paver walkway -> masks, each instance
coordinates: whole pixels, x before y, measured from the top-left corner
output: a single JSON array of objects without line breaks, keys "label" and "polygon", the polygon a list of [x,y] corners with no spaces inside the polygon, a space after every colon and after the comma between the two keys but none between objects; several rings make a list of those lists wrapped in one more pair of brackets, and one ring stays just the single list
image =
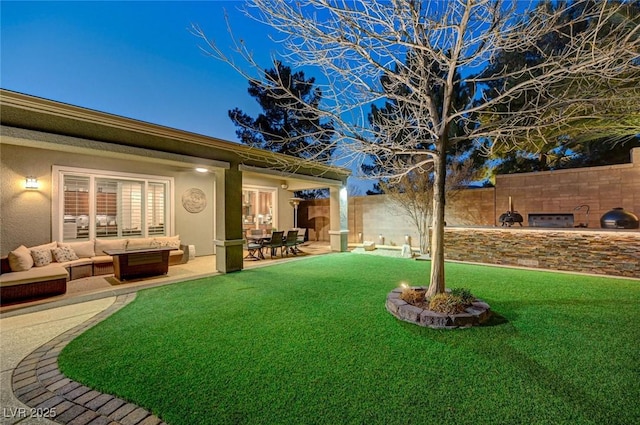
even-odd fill
[{"label": "paver walkway", "polygon": [[119,296],[112,305],[92,318],[49,341],[24,358],[13,371],[12,384],[14,395],[33,410],[24,413],[44,417],[59,423],[77,425],[166,425],[161,419],[142,408],[111,395],[100,393],[67,378],[59,371],[57,360],[59,354],[65,346],[77,336],[106,318],[133,300],[137,294],[133,293]]}]

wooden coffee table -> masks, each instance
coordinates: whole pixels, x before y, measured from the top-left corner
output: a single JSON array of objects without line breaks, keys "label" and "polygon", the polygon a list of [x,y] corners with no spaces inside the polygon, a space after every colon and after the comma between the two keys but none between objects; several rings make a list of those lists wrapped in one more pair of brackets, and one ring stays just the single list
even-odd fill
[{"label": "wooden coffee table", "polygon": [[135,278],[162,275],[168,273],[169,257],[169,252],[177,248],[161,247],[163,248],[155,248],[128,250],[104,250],[105,253],[113,257],[114,270],[114,274],[117,279],[122,281]]}]

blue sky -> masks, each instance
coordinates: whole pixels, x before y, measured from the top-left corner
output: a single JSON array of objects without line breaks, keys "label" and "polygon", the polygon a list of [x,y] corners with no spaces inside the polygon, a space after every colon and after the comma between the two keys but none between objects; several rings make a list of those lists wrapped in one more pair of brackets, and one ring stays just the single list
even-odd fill
[{"label": "blue sky", "polygon": [[139,1],[107,2],[85,1],[67,2],[1,1],[1,42],[0,84],[2,88],[228,140],[236,141],[235,129],[226,112],[236,106],[255,117],[260,111],[256,102],[247,93],[247,81],[226,64],[205,55],[199,48],[204,43],[188,31],[192,23],[203,28],[209,38],[213,38],[223,46],[230,45],[224,18],[225,9],[229,14],[234,33],[245,40],[266,66],[277,46],[270,42],[268,36],[270,29],[243,16],[238,10],[242,1]]}]

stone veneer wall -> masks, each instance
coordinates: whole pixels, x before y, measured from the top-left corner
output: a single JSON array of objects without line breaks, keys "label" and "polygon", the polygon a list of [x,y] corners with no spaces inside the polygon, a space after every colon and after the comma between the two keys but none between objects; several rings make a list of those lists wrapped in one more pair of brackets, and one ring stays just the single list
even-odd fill
[{"label": "stone veneer wall", "polygon": [[636,231],[555,230],[549,229],[504,228],[445,228],[445,258],[451,260],[531,267],[544,269],[591,273],[640,278],[640,232]]}]

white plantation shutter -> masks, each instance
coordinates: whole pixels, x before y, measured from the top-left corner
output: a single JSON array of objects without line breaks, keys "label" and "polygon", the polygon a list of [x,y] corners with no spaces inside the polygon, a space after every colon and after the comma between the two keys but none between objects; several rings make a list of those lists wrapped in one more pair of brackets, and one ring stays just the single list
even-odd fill
[{"label": "white plantation shutter", "polygon": [[168,177],[117,173],[113,175],[105,175],[103,171],[74,168],[58,171],[59,190],[55,209],[60,212],[62,220],[56,227],[61,240],[68,241],[100,238],[143,237],[161,235],[170,235],[172,231],[172,218],[169,212],[173,210],[173,179]]},{"label": "white plantation shutter", "polygon": [[89,240],[89,225],[90,215],[89,196],[90,180],[88,176],[65,175],[63,179],[63,240]]},{"label": "white plantation shutter", "polygon": [[119,201],[120,211],[120,215],[122,226],[122,234],[126,236],[137,236],[142,235],[142,192],[143,188],[141,182],[119,182],[120,192]]},{"label": "white plantation shutter", "polygon": [[96,201],[95,221],[96,237],[111,237],[119,236],[119,231],[120,223],[118,215],[118,182],[110,179],[96,179],[95,203]]},{"label": "white plantation shutter", "polygon": [[65,176],[63,184],[64,186],[64,214],[68,216],[72,216],[76,217],[82,215],[89,215],[89,187],[90,181],[88,177],[76,176]]},{"label": "white plantation shutter", "polygon": [[165,235],[165,220],[166,198],[166,184],[162,183],[149,182],[147,189],[147,227],[149,235]]}]

